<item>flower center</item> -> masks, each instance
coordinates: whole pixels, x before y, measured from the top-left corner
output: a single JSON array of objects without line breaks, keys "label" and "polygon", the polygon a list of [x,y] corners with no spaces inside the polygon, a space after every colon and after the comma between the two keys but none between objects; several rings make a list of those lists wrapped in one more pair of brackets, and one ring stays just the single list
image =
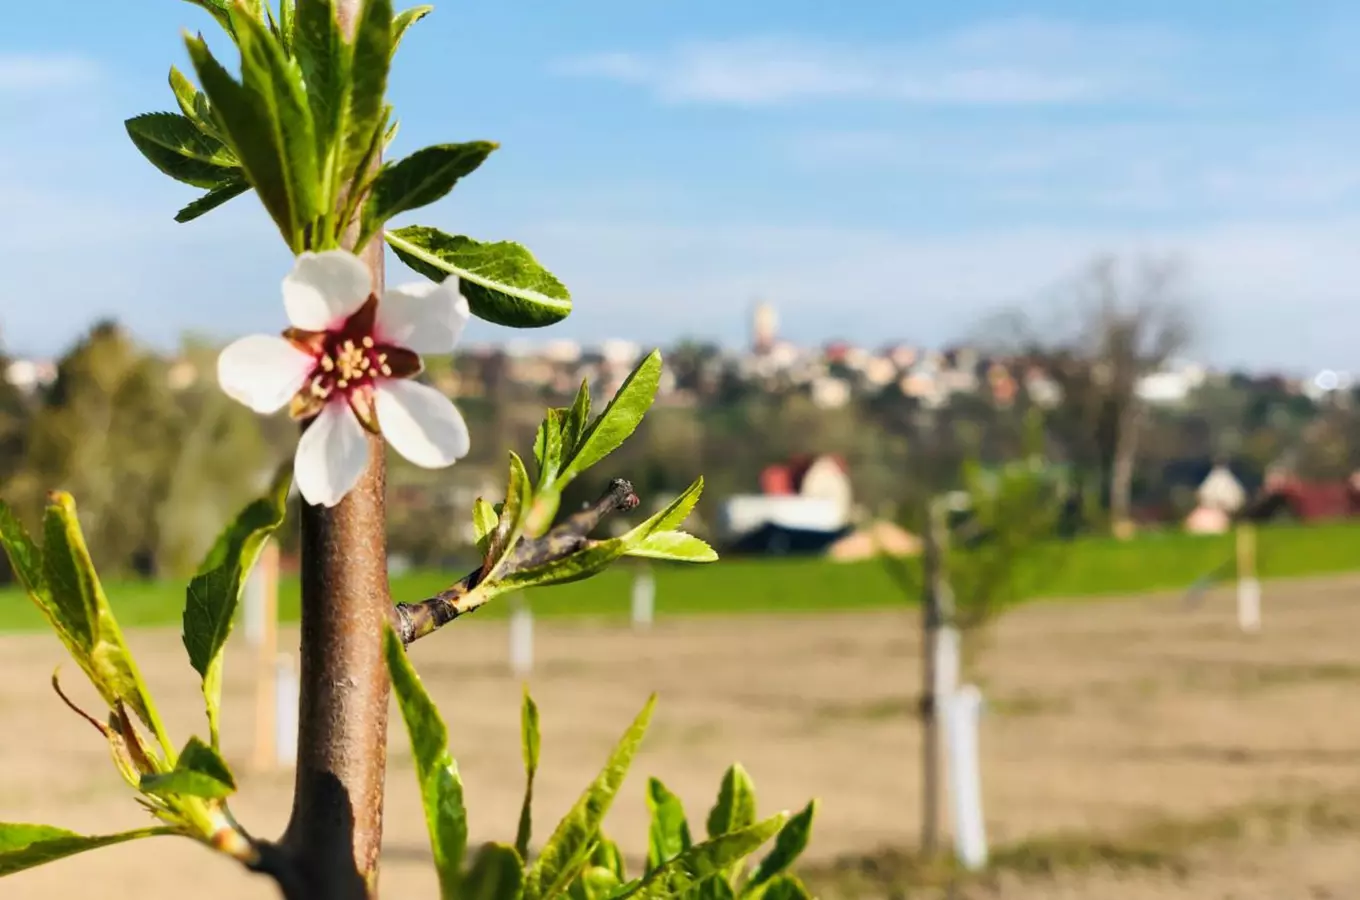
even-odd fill
[{"label": "flower center", "polygon": [[393,376],[386,349],[378,347],[370,335],[357,340],[340,334],[328,334],[308,384],[309,394],[323,401],[337,391],[348,394],[360,388],[370,386],[377,378]]}]

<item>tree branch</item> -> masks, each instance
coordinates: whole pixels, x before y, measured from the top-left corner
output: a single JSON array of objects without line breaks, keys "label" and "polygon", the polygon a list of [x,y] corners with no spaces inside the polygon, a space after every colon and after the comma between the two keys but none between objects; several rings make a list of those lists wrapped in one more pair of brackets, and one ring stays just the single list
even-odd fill
[{"label": "tree branch", "polygon": [[[494,570],[501,576],[540,567],[596,545],[588,536],[608,514],[636,508],[640,502],[631,483],[623,479],[613,479],[605,494],[593,504],[577,512],[539,538],[521,539],[504,562]],[[405,646],[430,634],[457,618],[479,608],[486,601],[471,594],[491,572],[492,560],[487,562],[435,596],[417,602],[401,603],[396,606],[397,630]]]}]

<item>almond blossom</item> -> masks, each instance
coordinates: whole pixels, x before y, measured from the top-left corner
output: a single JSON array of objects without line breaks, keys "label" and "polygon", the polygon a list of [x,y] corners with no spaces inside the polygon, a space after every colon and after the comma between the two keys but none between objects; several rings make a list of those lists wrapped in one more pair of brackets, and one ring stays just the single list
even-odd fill
[{"label": "almond blossom", "polygon": [[369,269],[350,252],[335,250],[301,254],[283,284],[284,306],[291,326],[279,336],[252,335],[230,344],[218,357],[218,380],[225,393],[258,413],[271,414],[287,406],[293,418],[309,422],[299,441],[294,462],[294,479],[303,498],[310,504],[334,506],[355,486],[368,464],[370,442],[366,433],[379,434],[402,456],[422,468],[444,468],[469,452],[469,433],[453,402],[433,388],[412,380],[424,368],[420,354],[451,353],[470,314],[466,300],[458,292],[456,278],[389,288],[380,299],[372,291]]}]

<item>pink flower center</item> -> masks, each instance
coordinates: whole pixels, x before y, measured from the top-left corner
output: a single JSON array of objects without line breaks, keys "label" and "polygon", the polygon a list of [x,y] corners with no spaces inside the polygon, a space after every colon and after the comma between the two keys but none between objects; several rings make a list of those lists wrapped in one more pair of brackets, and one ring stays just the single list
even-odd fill
[{"label": "pink flower center", "polygon": [[393,371],[385,348],[378,346],[370,335],[357,340],[341,332],[328,332],[308,382],[308,393],[320,400],[329,399],[337,390],[346,394],[370,386],[379,378],[393,377]]}]

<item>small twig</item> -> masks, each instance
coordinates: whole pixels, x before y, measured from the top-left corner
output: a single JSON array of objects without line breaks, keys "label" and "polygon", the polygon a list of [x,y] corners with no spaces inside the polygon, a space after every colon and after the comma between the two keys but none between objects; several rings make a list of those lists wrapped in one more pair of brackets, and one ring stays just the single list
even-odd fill
[{"label": "small twig", "polygon": [[612,512],[632,510],[640,503],[631,483],[623,479],[613,479],[605,494],[595,503],[575,513],[541,537],[521,539],[502,562],[489,571],[486,565],[479,567],[442,592],[422,601],[398,604],[396,608],[398,631],[405,646],[432,633],[460,616],[476,610],[486,601],[474,596],[469,603],[469,596],[491,572],[500,577],[539,567],[589,548],[595,544],[588,536],[603,518]]}]

